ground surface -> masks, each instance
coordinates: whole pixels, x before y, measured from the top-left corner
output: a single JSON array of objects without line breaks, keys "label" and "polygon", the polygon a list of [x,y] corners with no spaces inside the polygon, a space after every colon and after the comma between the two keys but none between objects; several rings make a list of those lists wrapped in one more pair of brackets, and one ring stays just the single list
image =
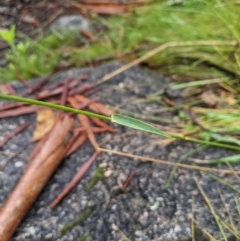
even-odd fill
[{"label": "ground surface", "polygon": [[[219,194],[221,192],[229,208],[235,223],[239,228],[236,206],[234,198],[240,201],[240,196],[212,179],[203,173],[179,169],[175,175],[170,187],[166,189],[165,185],[172,168],[155,163],[143,162],[130,158],[102,153],[81,182],[55,209],[51,210],[47,207],[56,196],[71,179],[75,173],[77,168],[93,154],[93,148],[87,143],[82,149],[63,162],[38,199],[13,237],[12,241],[35,240],[47,240],[76,241],[85,234],[89,234],[89,240],[103,241],[124,240],[118,228],[132,241],[163,240],[188,240],[191,236],[190,216],[193,203],[194,215],[200,225],[212,233],[220,241],[219,231],[213,218],[192,177],[197,177],[204,190],[214,206],[222,215],[226,215]],[[160,137],[117,126],[118,134],[104,134],[98,140],[102,147],[114,150],[162,159],[171,162],[176,162],[182,155],[195,148],[193,144],[181,142],[175,142],[165,147],[161,143],[154,145],[150,144]],[[147,95],[163,88],[167,81],[161,76],[135,67],[115,77],[104,85],[102,90],[95,94],[100,97],[102,103],[113,106],[129,102],[130,99],[142,98]],[[2,204],[21,175],[26,164],[27,158],[34,146],[29,144],[22,154],[11,161],[0,175],[0,205]],[[4,162],[7,157],[3,153],[15,153],[26,143],[30,141],[34,127],[33,125],[17,136],[1,149],[0,164]],[[113,63],[93,69],[85,69],[73,70],[63,75],[78,75],[90,71],[90,81],[96,81],[108,73],[120,67],[120,63]],[[22,117],[0,120],[0,139],[27,120],[35,121],[35,114]],[[76,226],[62,237],[57,239],[60,233],[60,229],[70,222],[77,218],[86,210],[89,205],[92,210],[90,216],[80,225]],[[107,168],[105,173],[106,177],[95,186],[91,192],[87,193],[85,189],[93,173],[99,165]],[[210,159],[224,156],[232,153],[216,148],[209,148],[193,156],[202,159]],[[146,110],[161,108],[158,104],[139,104],[134,106],[126,104],[123,108],[138,113],[142,113]],[[136,175],[125,192],[121,191],[121,186],[129,174],[135,170]],[[240,185],[235,177],[228,175],[217,175],[240,189]],[[16,83],[15,88],[21,90],[21,85]],[[195,240],[205,240],[201,237]],[[165,117],[171,119],[170,115]]]}]

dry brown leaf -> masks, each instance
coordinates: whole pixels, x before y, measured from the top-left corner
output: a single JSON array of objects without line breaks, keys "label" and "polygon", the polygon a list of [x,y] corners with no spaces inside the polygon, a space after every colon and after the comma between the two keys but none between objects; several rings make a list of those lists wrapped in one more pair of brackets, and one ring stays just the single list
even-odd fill
[{"label": "dry brown leaf", "polygon": [[40,139],[47,133],[51,130],[53,126],[55,121],[55,117],[53,111],[50,109],[42,109],[37,112],[37,125],[34,132],[32,140],[35,141],[36,141]]}]

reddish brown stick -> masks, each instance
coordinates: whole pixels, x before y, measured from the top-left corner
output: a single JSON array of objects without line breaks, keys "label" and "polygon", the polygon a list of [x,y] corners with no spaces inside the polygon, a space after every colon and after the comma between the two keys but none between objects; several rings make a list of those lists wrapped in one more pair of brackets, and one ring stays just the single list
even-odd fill
[{"label": "reddish brown stick", "polygon": [[72,154],[80,148],[84,143],[87,139],[87,137],[86,133],[77,132],[78,133],[74,135],[77,135],[72,138],[76,137],[75,138],[75,140],[72,145],[69,149],[65,156],[66,157],[70,156]]},{"label": "reddish brown stick", "polygon": [[41,109],[45,107],[37,106],[24,106],[22,107],[17,109],[13,109],[4,111],[0,111],[0,118],[12,117],[22,115],[36,112],[36,111]]},{"label": "reddish brown stick", "polygon": [[20,73],[17,73],[17,76],[19,80],[23,85],[24,86],[29,90],[32,91],[32,87],[23,77]]},{"label": "reddish brown stick", "polygon": [[69,97],[70,96],[77,94],[82,94],[87,91],[90,90],[91,90],[95,87],[94,86],[93,84],[88,84],[90,83],[83,85],[76,89],[72,89],[69,93]]},{"label": "reddish brown stick", "polygon": [[[92,128],[90,124],[89,118],[87,116],[81,115],[77,115],[82,125],[86,130],[87,135],[89,140],[93,146],[96,152],[99,152],[99,148],[94,135],[93,131],[90,129]],[[68,100],[72,107],[77,108],[78,108],[79,104],[78,103],[75,99],[76,98],[70,97],[69,96]]]},{"label": "reddish brown stick", "polygon": [[[64,89],[64,85],[62,86],[61,86],[53,90],[47,90],[43,91],[38,94],[38,98],[36,99],[43,99],[51,97],[62,93]],[[76,79],[74,80],[73,80],[69,83],[68,88],[71,89],[76,87],[79,83],[80,82]]]},{"label": "reddish brown stick", "polygon": [[8,110],[14,108],[18,108],[24,106],[26,106],[26,104],[22,103],[8,103],[0,105],[0,111],[3,111]]},{"label": "reddish brown stick", "polygon": [[0,148],[6,144],[9,140],[18,134],[26,128],[32,123],[28,122],[20,126],[8,135],[1,141],[0,142]]},{"label": "reddish brown stick", "polygon": [[109,131],[111,133],[116,133],[116,130],[115,130],[104,122],[96,118],[90,117],[91,121],[97,125],[101,127],[106,129],[106,131]]},{"label": "reddish brown stick", "polygon": [[41,149],[34,159],[28,165],[25,172],[12,192],[0,210],[0,233],[1,241],[9,241],[11,237],[20,223],[23,218],[38,196],[62,160],[67,150],[66,138],[69,134],[73,124],[73,119],[69,115],[65,115],[63,119],[59,120],[54,127],[51,132],[48,139],[44,143]]},{"label": "reddish brown stick", "polygon": [[[90,103],[89,108],[92,110],[96,112],[104,114],[110,116],[113,114],[113,111],[109,109],[102,104],[97,102],[95,102],[91,104]],[[80,95],[76,95],[75,98],[79,101],[83,103],[84,103],[89,99],[84,96]]]},{"label": "reddish brown stick", "polygon": [[78,115],[78,119],[79,119],[82,125],[85,129],[89,140],[93,146],[96,152],[99,152],[99,147],[96,141],[95,136],[92,130],[89,119],[87,116],[82,115]]},{"label": "reddish brown stick", "polygon": [[23,97],[28,95],[29,94],[36,92],[49,81],[51,76],[53,75],[51,73],[50,75],[43,77],[37,84],[33,86],[31,90],[27,90],[20,95],[20,96],[24,96]]},{"label": "reddish brown stick", "polygon": [[[57,83],[48,86],[47,90],[40,92],[36,99],[39,99],[37,100],[48,98],[55,95],[62,93],[64,86],[63,88],[64,83],[62,82],[58,83]],[[65,79],[65,82],[73,80],[71,81],[74,81],[69,85],[69,89],[73,89],[71,93],[74,93],[75,90],[78,94],[78,90],[74,89],[79,83],[81,81],[87,79],[89,75],[84,75],[74,80],[71,79],[73,78],[68,78],[67,81]],[[4,104],[0,105],[0,111],[9,110],[7,109],[17,108],[21,106],[25,106],[25,104],[21,103],[6,103],[8,104]],[[29,89],[20,95],[21,96],[26,96],[26,95],[35,91],[38,89],[48,81],[48,80],[47,76],[45,80],[44,78],[43,81],[34,86],[30,91]],[[85,86],[81,87],[80,87],[79,91],[81,92],[86,90],[86,86],[84,89],[83,87]]]},{"label": "reddish brown stick", "polygon": [[[1,111],[0,109],[0,118],[13,117],[26,114],[33,113],[41,109],[45,108],[47,107],[35,106],[29,106],[23,105],[23,106],[16,109],[12,109],[4,111]],[[59,104],[59,101],[49,101],[52,103]]]},{"label": "reddish brown stick", "polygon": [[65,105],[66,104],[67,96],[68,96],[69,82],[66,82],[63,88],[62,97],[61,95],[60,105]]},{"label": "reddish brown stick", "polygon": [[86,30],[82,29],[80,30],[81,34],[82,34],[91,41],[94,41],[96,39],[94,35],[92,35],[94,34]]},{"label": "reddish brown stick", "polygon": [[98,100],[98,98],[94,98],[94,99],[89,100],[84,103],[79,104],[78,109],[83,109],[87,108],[90,104]]},{"label": "reddish brown stick", "polygon": [[96,158],[98,154],[96,151],[89,160],[83,164],[77,173],[71,181],[57,197],[50,205],[49,207],[52,208],[56,206],[69,192],[73,189],[84,176]]},{"label": "reddish brown stick", "polygon": [[125,190],[127,188],[135,175],[135,171],[132,171],[125,182],[124,181],[123,188]]},{"label": "reddish brown stick", "polygon": [[59,82],[49,85],[47,89],[50,90],[54,90],[59,87],[63,85],[64,85],[65,82],[77,81],[79,85],[80,82],[89,78],[89,75],[87,74],[85,74],[77,78],[73,79],[73,77],[68,77],[63,81]]},{"label": "reddish brown stick", "polygon": [[16,95],[16,91],[13,89],[10,83],[6,84],[6,87],[9,93],[9,94],[13,95]]}]

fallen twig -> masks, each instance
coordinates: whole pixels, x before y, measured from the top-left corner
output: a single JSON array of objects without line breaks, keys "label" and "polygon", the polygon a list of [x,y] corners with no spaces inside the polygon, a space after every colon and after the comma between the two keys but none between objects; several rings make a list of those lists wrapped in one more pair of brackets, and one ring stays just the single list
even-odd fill
[{"label": "fallen twig", "polygon": [[[105,106],[100,103],[96,102],[95,102],[91,104],[90,103],[89,108],[92,110],[98,113],[104,114],[108,116],[111,116],[113,113],[113,111],[109,109]],[[83,103],[87,102],[89,99],[82,95],[76,95],[75,98],[79,101]]]},{"label": "fallen twig", "polygon": [[125,182],[124,181],[123,188],[125,191],[126,189],[129,185],[135,175],[136,172],[134,171],[132,171]]},{"label": "fallen twig", "polygon": [[20,126],[4,138],[0,143],[0,148],[6,144],[9,140],[18,134],[26,128],[32,123],[28,122]]},{"label": "fallen twig", "polygon": [[[92,132],[91,127],[89,119],[87,116],[81,115],[80,114],[78,115],[77,116],[82,125],[86,130],[87,135],[89,140],[95,149],[96,152],[99,152],[99,148],[94,135],[93,130]],[[69,97],[68,100],[72,107],[77,108],[78,108],[79,105],[75,98],[71,97]]]},{"label": "fallen twig", "polygon": [[49,207],[52,208],[56,206],[69,192],[71,190],[72,190],[83,177],[86,173],[96,158],[98,154],[96,151],[89,160],[83,164],[81,168],[80,168],[78,172],[71,181],[57,197],[50,205]]}]

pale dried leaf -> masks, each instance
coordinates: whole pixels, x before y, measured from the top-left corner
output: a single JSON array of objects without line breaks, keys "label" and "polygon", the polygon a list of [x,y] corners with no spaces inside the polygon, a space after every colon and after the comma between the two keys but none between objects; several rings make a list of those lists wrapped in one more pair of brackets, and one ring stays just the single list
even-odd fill
[{"label": "pale dried leaf", "polygon": [[37,112],[37,123],[33,136],[32,140],[35,141],[39,140],[40,139],[47,133],[51,130],[54,124],[55,118],[53,111],[50,109],[42,109]]}]

